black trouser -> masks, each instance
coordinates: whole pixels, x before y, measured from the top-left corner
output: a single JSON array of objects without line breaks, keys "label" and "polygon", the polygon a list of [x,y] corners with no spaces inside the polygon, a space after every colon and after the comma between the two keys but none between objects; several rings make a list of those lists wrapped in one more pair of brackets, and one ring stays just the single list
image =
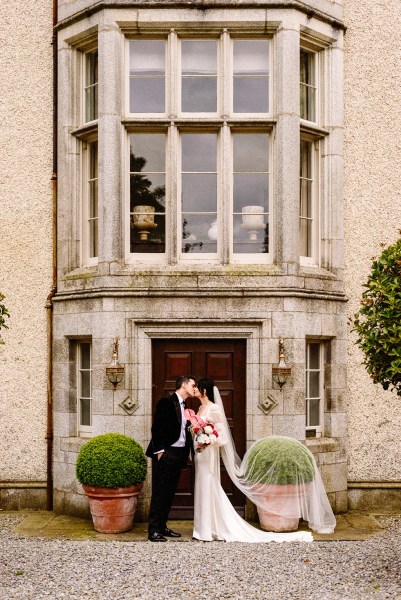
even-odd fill
[{"label": "black trouser", "polygon": [[159,461],[156,456],[152,462],[153,471],[152,488],[152,494],[149,518],[149,534],[156,532],[161,533],[166,526],[169,514],[174,498],[180,475],[181,469],[185,466],[188,453],[188,450],[184,447],[168,447]]}]

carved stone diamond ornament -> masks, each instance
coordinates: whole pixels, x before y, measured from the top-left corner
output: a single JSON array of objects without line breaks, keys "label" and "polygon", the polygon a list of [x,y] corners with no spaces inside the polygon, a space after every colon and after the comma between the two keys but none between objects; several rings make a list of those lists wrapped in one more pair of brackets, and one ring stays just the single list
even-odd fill
[{"label": "carved stone diamond ornament", "polygon": [[137,409],[137,405],[135,401],[132,400],[130,396],[127,396],[119,405],[128,415],[132,415],[135,411]]},{"label": "carved stone diamond ornament", "polygon": [[278,404],[275,400],[271,395],[267,395],[266,399],[260,401],[258,406],[264,413],[265,414],[269,414]]}]

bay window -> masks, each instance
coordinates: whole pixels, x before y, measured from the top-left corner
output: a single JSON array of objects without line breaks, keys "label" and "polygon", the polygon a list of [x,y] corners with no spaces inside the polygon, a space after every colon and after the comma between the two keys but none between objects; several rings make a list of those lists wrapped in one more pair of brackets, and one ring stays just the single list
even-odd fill
[{"label": "bay window", "polygon": [[162,260],[263,263],[269,262],[269,239],[270,149],[269,140],[271,128],[270,40],[266,38],[243,39],[233,38],[225,31],[217,38],[179,38],[174,31],[162,39],[128,39],[129,81],[127,107],[127,123],[129,155],[129,208],[127,234],[130,259],[155,261],[155,253]]}]

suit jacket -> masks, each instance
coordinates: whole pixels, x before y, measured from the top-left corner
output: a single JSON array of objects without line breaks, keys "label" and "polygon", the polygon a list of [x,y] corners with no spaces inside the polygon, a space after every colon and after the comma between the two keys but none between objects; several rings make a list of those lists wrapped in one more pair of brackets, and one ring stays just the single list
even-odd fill
[{"label": "suit jacket", "polygon": [[[146,452],[147,457],[154,457],[155,453],[161,450],[165,450],[179,439],[181,431],[182,417],[179,399],[175,392],[171,396],[163,398],[158,402],[151,431],[152,437]],[[191,445],[191,437],[187,429],[186,443],[185,446],[189,453]]]}]

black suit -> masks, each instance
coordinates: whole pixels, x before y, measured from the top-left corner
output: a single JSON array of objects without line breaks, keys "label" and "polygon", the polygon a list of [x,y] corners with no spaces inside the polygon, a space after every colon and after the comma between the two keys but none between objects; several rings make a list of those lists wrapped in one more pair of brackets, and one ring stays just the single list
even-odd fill
[{"label": "black suit", "polygon": [[[180,475],[181,469],[186,465],[191,446],[191,437],[189,432],[186,428],[186,441],[184,447],[176,447],[172,446],[179,438],[181,433],[182,415],[178,395],[175,393],[170,396],[161,399],[157,405],[154,421],[152,427],[152,437],[145,454],[153,459],[152,495],[149,519],[149,534],[156,532],[162,533],[165,528],[168,517],[174,498]],[[165,450],[159,461],[156,452]]]}]

